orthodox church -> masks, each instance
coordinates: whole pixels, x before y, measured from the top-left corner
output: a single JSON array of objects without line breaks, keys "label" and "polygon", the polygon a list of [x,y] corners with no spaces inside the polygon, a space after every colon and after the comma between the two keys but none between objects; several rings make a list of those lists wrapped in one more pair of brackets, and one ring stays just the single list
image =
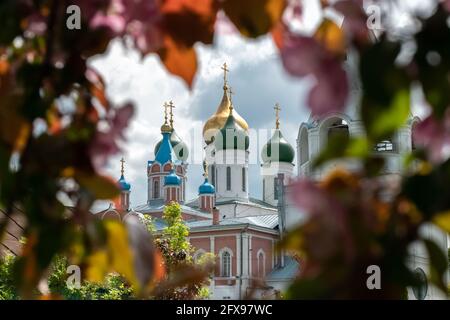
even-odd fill
[{"label": "orthodox church", "polygon": [[[343,163],[332,163],[319,170],[311,170],[310,162],[325,146],[330,135],[336,133],[355,136],[364,134],[362,122],[357,111],[359,88],[357,81],[353,81],[351,96],[345,113],[333,113],[319,120],[312,117],[300,125],[296,147],[297,151],[297,172],[294,173],[295,150],[284,137],[280,129],[279,113],[280,107],[276,105],[276,121],[272,136],[263,148],[261,156],[261,172],[263,180],[262,200],[249,197],[248,169],[249,163],[249,125],[238,113],[232,101],[232,93],[227,81],[228,68],[224,63],[224,81],[222,98],[216,112],[204,124],[203,133],[205,157],[204,166],[204,181],[198,188],[198,197],[192,200],[186,199],[186,185],[188,173],[188,147],[177,134],[173,120],[173,102],[165,104],[165,119],[161,129],[162,139],[155,145],[155,158],[147,162],[147,202],[132,209],[130,205],[131,186],[125,179],[122,161],[122,174],[118,182],[122,191],[119,207],[109,209],[101,213],[102,218],[109,217],[125,219],[130,215],[148,215],[154,218],[157,229],[161,230],[165,226],[162,218],[164,206],[172,201],[180,204],[184,221],[190,229],[189,240],[195,249],[194,260],[209,252],[217,257],[216,269],[210,287],[211,299],[241,299],[252,293],[262,298],[274,298],[288,286],[298,273],[300,267],[297,261],[276,249],[276,244],[286,231],[301,222],[302,214],[289,202],[290,180],[294,177],[308,177],[319,180],[332,168]],[[412,130],[418,119],[411,116],[407,124],[390,140],[380,142],[373,150],[387,158],[384,179],[394,179],[401,174],[402,155],[413,149]],[[420,249],[414,249],[411,266],[418,272],[427,272],[428,260]],[[410,298],[436,298],[437,293],[427,287],[419,296],[410,292]],[[433,231],[443,247],[447,248],[446,235]],[[344,165],[350,170],[357,169],[358,164],[346,159]]]},{"label": "orthodox church", "polygon": [[[165,118],[161,130],[162,139],[155,145],[155,158],[147,162],[147,203],[131,208],[130,203],[131,186],[125,179],[122,158],[122,173],[118,181],[121,191],[120,203],[101,213],[101,218],[112,218],[125,219],[131,215],[148,215],[152,217],[157,229],[161,230],[165,226],[162,216],[165,205],[171,202],[176,202],[180,204],[184,221],[190,229],[189,240],[195,249],[194,259],[198,259],[207,252],[213,253],[217,258],[215,274],[210,287],[211,299],[242,299],[257,287],[259,296],[273,299],[295,277],[298,270],[298,262],[274,250],[279,237],[278,227],[280,219],[279,209],[280,185],[289,183],[289,179],[294,175],[294,149],[284,138],[279,127],[279,105],[275,107],[277,118],[273,135],[264,147],[262,153],[263,195],[261,200],[250,197],[248,180],[249,144],[248,124],[237,112],[232,101],[232,93],[227,81],[228,66],[224,64],[223,68],[224,74],[223,95],[216,112],[204,124],[203,132],[205,157],[204,166],[204,181],[198,188],[198,198],[191,200],[186,200],[186,186],[188,171],[188,148],[176,132],[173,119],[173,102],[165,103]],[[280,173],[283,177],[283,183],[278,182]]]}]

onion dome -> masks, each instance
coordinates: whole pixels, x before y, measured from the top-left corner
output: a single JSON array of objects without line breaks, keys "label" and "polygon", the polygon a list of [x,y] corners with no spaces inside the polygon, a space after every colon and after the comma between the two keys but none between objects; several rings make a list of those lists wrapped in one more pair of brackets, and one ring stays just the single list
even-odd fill
[{"label": "onion dome", "polygon": [[249,137],[247,133],[237,122],[234,116],[234,112],[231,112],[226,121],[223,127],[217,133],[214,139],[215,146],[216,150],[232,149],[239,150],[248,150],[249,146]]},{"label": "onion dome", "polygon": [[271,162],[283,162],[292,163],[295,155],[294,149],[287,141],[283,136],[279,128],[280,124],[280,120],[279,113],[281,109],[278,103],[277,103],[274,108],[276,112],[276,119],[275,126],[276,128],[274,134],[264,146],[262,150],[262,158],[264,163]]},{"label": "onion dome", "polygon": [[[189,153],[188,147],[187,146],[185,142],[181,140],[181,139],[177,134],[175,130],[172,130],[169,139],[172,147],[178,160],[182,161],[186,161],[188,157]],[[158,152],[160,148],[161,144],[163,140],[160,140],[156,145],[154,151],[155,156]]]},{"label": "onion dome", "polygon": [[174,169],[172,168],[169,175],[165,176],[164,179],[164,185],[167,186],[179,186],[181,183],[181,178],[177,176]]},{"label": "onion dome", "polygon": [[[221,102],[217,109],[216,113],[211,116],[206,122],[203,128],[203,136],[206,144],[210,144],[219,129],[220,130],[224,126],[230,114],[231,103],[228,90],[229,90],[227,83],[226,77],[226,73],[229,71],[226,64],[222,68],[224,71],[224,76],[223,97]],[[249,127],[246,121],[235,111],[234,114],[235,120],[243,130],[247,131]]]},{"label": "onion dome", "polygon": [[155,161],[159,162],[160,164],[164,164],[168,162],[174,163],[177,159],[174,151],[170,142],[170,137],[172,133],[173,129],[168,123],[168,118],[167,109],[169,106],[168,104],[164,104],[165,109],[165,121],[161,128],[161,132],[163,137],[156,153],[155,154]]},{"label": "onion dome", "polygon": [[126,181],[123,175],[121,175],[120,179],[118,181],[119,187],[121,191],[130,191],[131,187],[131,185],[127,182]]},{"label": "onion dome", "polygon": [[295,153],[293,148],[287,141],[283,136],[280,130],[276,129],[273,135],[269,140],[264,146],[262,150],[262,158],[264,163],[269,162],[283,162],[292,163],[294,159]]},{"label": "onion dome", "polygon": [[215,192],[215,187],[209,183],[208,178],[205,178],[204,182],[199,187],[198,192],[200,195],[205,194],[214,194]]}]

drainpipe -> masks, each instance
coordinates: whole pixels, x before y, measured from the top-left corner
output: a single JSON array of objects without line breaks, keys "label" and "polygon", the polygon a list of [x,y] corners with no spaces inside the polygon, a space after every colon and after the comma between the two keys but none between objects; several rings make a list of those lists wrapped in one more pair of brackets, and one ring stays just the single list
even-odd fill
[{"label": "drainpipe", "polygon": [[[284,174],[278,174],[277,180],[278,186],[277,191],[278,189],[278,205],[277,205],[279,213],[279,234],[280,240],[282,240],[284,235],[285,229],[285,199],[284,178]],[[280,258],[280,266],[284,268],[284,253],[285,252],[281,251]]]}]

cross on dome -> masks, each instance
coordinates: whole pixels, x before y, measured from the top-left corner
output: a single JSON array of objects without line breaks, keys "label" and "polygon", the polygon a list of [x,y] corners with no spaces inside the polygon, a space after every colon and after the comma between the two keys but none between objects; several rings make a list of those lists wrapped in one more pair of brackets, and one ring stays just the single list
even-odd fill
[{"label": "cross on dome", "polygon": [[171,100],[168,105],[168,107],[170,110],[170,125],[172,129],[174,128],[173,123],[173,110],[175,107],[175,105],[174,105],[172,100]]},{"label": "cross on dome", "polygon": [[276,103],[274,109],[276,113],[276,129],[279,129],[280,122],[279,119],[280,121],[279,112],[281,111],[281,107],[280,107],[279,103]]},{"label": "cross on dome", "polygon": [[120,161],[121,163],[121,174],[123,177],[124,173],[124,167],[125,161],[123,157],[122,157]]},{"label": "cross on dome", "polygon": [[221,68],[224,72],[224,89],[227,85],[227,74],[230,70],[227,67],[226,61]]},{"label": "cross on dome", "polygon": [[233,96],[235,93],[232,89],[232,87],[229,87],[229,96],[230,104],[229,108],[231,113],[233,110],[232,94]]}]

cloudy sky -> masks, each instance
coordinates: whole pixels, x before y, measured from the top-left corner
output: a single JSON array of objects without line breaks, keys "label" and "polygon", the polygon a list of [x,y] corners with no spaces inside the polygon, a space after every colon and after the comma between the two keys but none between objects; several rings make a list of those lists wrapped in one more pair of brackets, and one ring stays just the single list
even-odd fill
[{"label": "cloudy sky", "polygon": [[[272,129],[274,125],[274,105],[277,101],[282,106],[281,119],[281,129],[287,140],[294,146],[299,126],[309,115],[305,102],[306,95],[311,85],[310,79],[301,80],[292,78],[284,71],[271,37],[263,37],[256,40],[244,39],[228,25],[223,24],[213,46],[197,45],[196,49],[200,66],[191,92],[180,79],[167,73],[156,55],[149,55],[142,60],[136,52],[123,47],[120,41],[113,41],[105,55],[92,59],[91,65],[103,75],[107,84],[107,91],[112,100],[119,104],[129,100],[134,102],[137,111],[126,133],[127,141],[123,146],[123,155],[126,160],[126,178],[132,185],[132,207],[147,202],[147,184],[146,169],[147,161],[154,159],[154,146],[161,138],[160,127],[163,122],[163,103],[172,99],[175,105],[175,128],[179,136],[188,144],[190,152],[187,191],[187,198],[197,197],[197,189],[203,180],[201,167],[203,144],[201,133],[204,123],[216,110],[222,98],[223,74],[221,67],[225,61],[230,68],[229,83],[234,92],[233,101],[236,109],[246,120],[252,129]],[[253,162],[249,169],[251,196],[261,198],[262,182],[259,172],[260,164]],[[307,1],[305,28],[313,28],[320,20],[313,1]],[[111,175],[118,178],[120,174],[120,155],[112,159],[105,170]],[[252,141],[251,150],[251,157],[259,159],[260,149],[268,137],[262,135],[259,141]]]},{"label": "cloudy sky", "polygon": [[[187,192],[187,198],[194,198],[197,194],[197,188],[202,182],[202,160],[203,140],[201,134],[204,122],[215,112],[222,98],[223,74],[221,67],[225,61],[229,66],[229,83],[235,93],[232,99],[236,109],[253,130],[274,128],[274,103],[279,102],[282,107],[281,118],[283,133],[290,143],[294,145],[299,124],[308,117],[308,112],[302,105],[309,83],[288,76],[284,71],[271,38],[265,37],[251,42],[234,33],[224,33],[216,39],[214,46],[204,46],[200,45],[196,47],[200,65],[193,88],[191,92],[180,79],[167,73],[156,56],[151,55],[142,60],[137,53],[124,48],[119,41],[112,43],[107,54],[94,60],[91,64],[105,76],[109,95],[114,102],[119,103],[129,100],[134,102],[137,111],[126,134],[128,140],[123,146],[126,162],[126,178],[132,185],[131,201],[133,206],[146,202],[147,193],[146,163],[154,158],[154,146],[161,138],[160,128],[163,122],[163,103],[171,99],[175,103],[175,128],[179,136],[188,144],[190,153]],[[252,163],[249,170],[251,196],[261,198],[262,182],[259,173],[259,164]],[[111,159],[107,170],[109,174],[117,177],[120,173],[119,157]],[[253,142],[251,153],[260,153],[258,146],[266,141]]]}]

